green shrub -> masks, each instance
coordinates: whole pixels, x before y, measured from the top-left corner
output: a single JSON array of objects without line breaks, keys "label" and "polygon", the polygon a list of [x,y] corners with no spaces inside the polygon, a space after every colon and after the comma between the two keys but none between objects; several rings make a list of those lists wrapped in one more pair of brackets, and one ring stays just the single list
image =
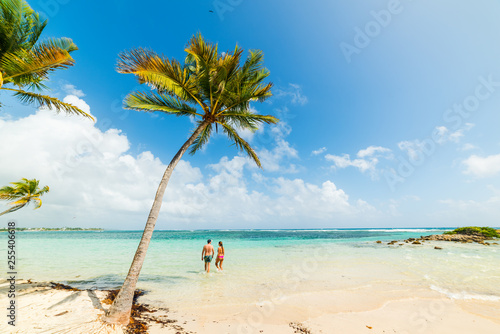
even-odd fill
[{"label": "green shrub", "polygon": [[469,235],[480,234],[486,237],[500,238],[500,234],[494,229],[489,227],[484,227],[470,226],[468,227],[464,227],[458,228],[452,231],[444,232],[444,234],[460,234]]}]

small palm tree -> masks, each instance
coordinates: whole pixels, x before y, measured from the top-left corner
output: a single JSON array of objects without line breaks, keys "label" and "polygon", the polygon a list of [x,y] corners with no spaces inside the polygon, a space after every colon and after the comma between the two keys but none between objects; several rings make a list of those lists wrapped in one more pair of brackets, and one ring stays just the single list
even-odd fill
[{"label": "small palm tree", "polygon": [[16,211],[28,205],[32,202],[36,203],[34,209],[40,208],[42,204],[40,197],[49,191],[49,187],[47,185],[41,189],[39,187],[39,181],[35,179],[31,180],[24,178],[17,182],[12,182],[13,187],[7,186],[0,188],[0,200],[13,201],[8,204],[12,206],[9,209],[0,213],[0,216],[9,213]]},{"label": "small palm tree", "polygon": [[269,76],[269,71],[263,67],[263,55],[261,51],[251,51],[245,61],[241,64],[243,50],[237,47],[231,52],[219,53],[218,46],[207,42],[199,33],[191,39],[185,50],[187,54],[184,64],[174,59],[169,59],[150,50],[138,49],[121,53],[119,57],[118,72],[136,74],[140,83],[145,83],[151,87],[152,91],[131,93],[124,99],[125,108],[143,111],[158,111],[178,116],[187,116],[197,118],[197,127],[173,158],[166,169],[157,191],[142,237],[125,281],[115,300],[103,319],[107,323],[129,324],[130,315],[134,292],[159,213],[164,193],[173,170],[189,147],[192,155],[202,148],[214,131],[222,130],[234,144],[238,148],[250,156],[260,168],[261,164],[255,152],[246,141],[240,137],[237,130],[246,129],[255,131],[261,123],[275,123],[279,120],[272,116],[256,114],[250,109],[249,102],[254,101],[263,101],[271,95],[272,84],[263,82]]},{"label": "small palm tree", "polygon": [[47,88],[43,83],[51,72],[57,69],[63,69],[73,65],[74,61],[70,54],[79,48],[68,38],[55,38],[40,42],[38,40],[43,30],[47,24],[47,20],[41,20],[38,14],[23,0],[0,0],[0,90],[10,91],[24,103],[34,103],[41,107],[46,107],[50,109],[54,109],[58,112],[63,111],[70,114],[78,114],[93,119],[92,116],[71,104],[62,102],[56,98],[34,92],[29,90],[41,90]]}]

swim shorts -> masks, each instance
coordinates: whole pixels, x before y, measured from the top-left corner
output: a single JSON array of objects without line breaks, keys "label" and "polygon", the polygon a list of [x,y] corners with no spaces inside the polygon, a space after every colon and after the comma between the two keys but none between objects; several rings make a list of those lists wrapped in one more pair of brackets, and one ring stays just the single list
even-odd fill
[{"label": "swim shorts", "polygon": [[207,262],[211,262],[213,257],[213,255],[209,256],[204,256],[204,261]]}]

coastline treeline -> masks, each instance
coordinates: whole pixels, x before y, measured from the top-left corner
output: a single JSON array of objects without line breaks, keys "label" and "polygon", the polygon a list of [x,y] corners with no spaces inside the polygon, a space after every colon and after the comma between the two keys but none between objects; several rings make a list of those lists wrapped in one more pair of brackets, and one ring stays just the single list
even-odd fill
[{"label": "coastline treeline", "polygon": [[[102,231],[105,229],[99,228],[88,228],[72,227],[52,228],[47,228],[43,227],[39,228],[30,228],[16,227],[15,230],[18,231]],[[0,232],[5,232],[9,230],[6,228],[0,228]]]}]

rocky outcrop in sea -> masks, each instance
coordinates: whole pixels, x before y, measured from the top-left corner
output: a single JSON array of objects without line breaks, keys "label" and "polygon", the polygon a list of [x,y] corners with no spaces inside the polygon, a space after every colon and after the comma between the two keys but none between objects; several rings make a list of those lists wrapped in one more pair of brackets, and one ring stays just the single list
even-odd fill
[{"label": "rocky outcrop in sea", "polygon": [[[387,243],[389,245],[397,245],[401,246],[405,244],[403,243],[410,244],[421,245],[427,241],[444,241],[466,243],[476,243],[481,244],[487,246],[494,245],[498,245],[500,241],[498,238],[487,237],[481,234],[442,234],[438,235],[421,236],[420,238],[410,238],[402,241],[394,240]],[[443,248],[435,246],[435,249],[441,249]],[[382,241],[376,241],[376,243],[382,243]]]}]

